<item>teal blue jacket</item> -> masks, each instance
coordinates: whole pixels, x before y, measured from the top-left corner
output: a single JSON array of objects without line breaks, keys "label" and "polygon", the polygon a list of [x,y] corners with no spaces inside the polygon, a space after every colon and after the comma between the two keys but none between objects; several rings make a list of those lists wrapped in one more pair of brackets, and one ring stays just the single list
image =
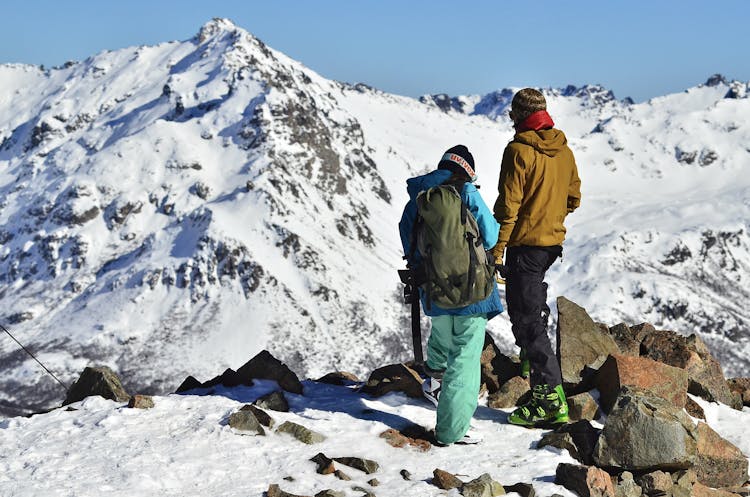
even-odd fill
[{"label": "teal blue jacket", "polygon": [[[399,225],[400,235],[404,252],[407,257],[411,254],[412,231],[417,214],[416,197],[421,192],[444,183],[451,177],[452,171],[439,169],[421,176],[407,179],[407,189],[410,199],[404,209]],[[477,221],[485,249],[489,251],[497,242],[500,228],[492,213],[484,202],[475,185],[467,181],[461,193],[461,198]],[[449,315],[458,315],[463,316],[477,314],[486,314],[488,319],[492,318],[502,312],[503,308],[496,283],[491,293],[486,299],[468,306],[456,309],[443,309],[433,303],[428,310],[425,302],[425,298],[420,288],[422,306],[426,315],[430,316]],[[409,261],[414,268],[419,260]],[[419,255],[415,250],[415,258]]]}]

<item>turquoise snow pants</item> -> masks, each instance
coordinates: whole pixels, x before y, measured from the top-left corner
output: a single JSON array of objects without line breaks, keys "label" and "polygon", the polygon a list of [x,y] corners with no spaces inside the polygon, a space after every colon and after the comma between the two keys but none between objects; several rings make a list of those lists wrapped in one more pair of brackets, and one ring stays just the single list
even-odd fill
[{"label": "turquoise snow pants", "polygon": [[487,321],[486,313],[467,316],[455,316],[447,315],[431,317],[431,333],[427,343],[427,366],[434,370],[446,370],[443,376],[437,411],[436,438],[440,443],[451,444],[461,439],[469,429],[471,419],[477,407],[480,384],[480,358],[483,346]]}]

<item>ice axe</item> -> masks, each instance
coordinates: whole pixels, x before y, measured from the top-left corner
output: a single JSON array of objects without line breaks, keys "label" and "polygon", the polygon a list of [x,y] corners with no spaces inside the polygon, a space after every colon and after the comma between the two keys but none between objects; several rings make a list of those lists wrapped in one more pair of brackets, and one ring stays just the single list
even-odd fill
[{"label": "ice axe", "polygon": [[422,346],[420,315],[420,302],[418,288],[414,283],[414,275],[412,270],[408,268],[398,270],[400,280],[405,285],[403,294],[404,298],[404,302],[411,305],[411,326],[415,366],[421,366],[424,362]]}]

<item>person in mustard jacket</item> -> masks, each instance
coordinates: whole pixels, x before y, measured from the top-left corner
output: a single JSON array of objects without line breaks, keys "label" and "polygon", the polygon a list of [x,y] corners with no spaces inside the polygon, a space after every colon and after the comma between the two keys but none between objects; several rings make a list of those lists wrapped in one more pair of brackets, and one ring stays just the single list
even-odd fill
[{"label": "person in mustard jacket", "polygon": [[547,322],[550,310],[547,304],[547,285],[544,281],[545,273],[556,259],[562,256],[562,245],[566,231],[564,224],[565,217],[581,204],[580,182],[574,157],[563,132],[554,128],[554,123],[546,110],[546,101],[542,93],[534,89],[527,88],[517,92],[512,99],[510,115],[516,131],[513,139],[506,147],[503,155],[498,189],[499,195],[494,206],[494,216],[500,224],[498,242],[492,251],[497,264],[504,268],[507,306],[516,343],[521,349],[522,358],[529,362],[533,397],[527,404],[516,409],[509,417],[509,422],[517,425],[532,426],[568,422],[567,402],[563,391],[560,367],[546,332]]}]

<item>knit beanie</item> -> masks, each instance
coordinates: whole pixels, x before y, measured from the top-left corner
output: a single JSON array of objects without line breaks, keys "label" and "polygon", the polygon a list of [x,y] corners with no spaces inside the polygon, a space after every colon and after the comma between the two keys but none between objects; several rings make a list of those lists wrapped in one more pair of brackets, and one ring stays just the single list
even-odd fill
[{"label": "knit beanie", "polygon": [[513,120],[518,123],[522,122],[532,114],[538,111],[546,110],[546,101],[544,95],[537,90],[530,88],[524,88],[516,93],[512,99],[511,108],[513,115]]},{"label": "knit beanie", "polygon": [[457,145],[448,149],[443,155],[438,165],[438,169],[446,169],[456,173],[463,173],[467,175],[470,181],[475,181],[476,177],[474,158],[465,145]]}]

